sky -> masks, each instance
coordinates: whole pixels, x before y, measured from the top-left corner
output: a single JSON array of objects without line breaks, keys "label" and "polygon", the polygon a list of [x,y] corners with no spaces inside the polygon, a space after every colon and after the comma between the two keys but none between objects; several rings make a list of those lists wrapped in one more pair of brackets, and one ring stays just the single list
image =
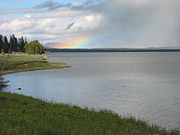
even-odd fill
[{"label": "sky", "polygon": [[31,0],[27,1],[21,0],[0,0],[0,34],[7,35],[15,34],[18,37],[25,36],[29,40],[38,40],[47,47],[62,48],[138,48],[163,47],[180,48],[180,0]]}]

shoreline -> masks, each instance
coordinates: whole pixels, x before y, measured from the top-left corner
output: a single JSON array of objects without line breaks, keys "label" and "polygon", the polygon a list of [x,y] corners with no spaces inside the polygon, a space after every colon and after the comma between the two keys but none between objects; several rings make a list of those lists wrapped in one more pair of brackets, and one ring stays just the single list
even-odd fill
[{"label": "shoreline", "polygon": [[66,63],[63,67],[57,68],[41,68],[43,67],[29,69],[21,70],[14,70],[4,71],[2,75],[6,75],[11,74],[23,72],[33,71],[44,70],[51,70],[62,69],[71,67],[72,66],[67,66]]},{"label": "shoreline", "polygon": [[[0,78],[1,76],[2,80],[0,80],[0,89],[4,87],[7,87],[8,85],[4,79],[3,75],[4,76],[5,75],[17,73],[24,72],[40,70],[46,70],[61,69],[70,67],[72,66],[68,66],[66,63],[56,62],[52,62],[48,61],[48,56],[45,54],[41,55],[37,55],[21,54],[10,54],[9,59],[10,59],[7,63],[5,67],[5,70],[0,74]],[[3,59],[5,59],[7,55],[1,55],[0,53],[0,65],[3,65],[4,61]]]},{"label": "shoreline", "polygon": [[[66,128],[68,127],[72,130],[71,133],[77,135],[79,133],[83,134],[84,133],[83,129],[87,130],[87,134],[93,131],[94,133],[96,128],[100,130],[94,135],[99,135],[104,134],[103,130],[106,131],[106,134],[113,135],[117,134],[117,129],[120,133],[119,128],[123,131],[122,134],[131,135],[179,135],[179,130],[170,130],[151,124],[146,121],[132,117],[127,117],[121,116],[113,112],[100,110],[100,111],[82,108],[66,104],[58,103],[52,103],[31,97],[23,95],[14,94],[6,92],[0,92],[0,104],[7,101],[7,105],[2,108],[5,110],[12,110],[9,113],[11,117],[14,121],[6,121],[0,118],[0,123],[5,122],[3,123],[10,122],[4,127],[0,124],[0,133],[6,134],[6,131],[11,133],[17,132],[17,134],[23,134],[23,127],[19,126],[19,129],[13,128],[9,132],[9,126],[11,126],[11,123],[20,123],[22,119],[26,123],[27,123],[25,132],[28,128],[29,124],[31,125],[31,121],[34,119],[30,112],[35,112],[34,115],[40,115],[36,118],[36,122],[33,124],[35,131],[31,130],[33,129],[28,130],[30,135],[31,131],[42,134],[38,132],[39,128],[43,131],[47,129],[43,126],[45,125],[49,129],[53,128],[49,124],[48,126],[48,122],[52,124],[55,127],[54,130],[49,132],[49,134],[66,134]],[[4,74],[10,74],[14,73],[41,70],[60,69],[68,67],[65,63],[46,62],[52,66],[48,67],[39,67],[28,69],[20,70],[8,71]],[[60,132],[55,125],[60,123],[65,124],[68,118],[69,120],[70,118],[68,126],[64,126],[65,132]],[[79,117],[83,117],[79,121],[81,123],[73,123],[78,126],[78,124],[83,123],[80,127],[76,127],[70,123],[76,122]],[[59,117],[60,114],[66,120],[61,123],[61,119],[58,119],[57,123],[50,121],[56,121],[55,117]],[[0,116],[4,116],[6,119],[6,114],[0,107]],[[38,109],[42,109],[45,108],[42,113],[46,112],[46,116],[42,116],[41,115],[41,111],[35,111]],[[38,123],[38,118],[42,117],[43,121],[42,123]],[[62,114],[62,108],[66,107],[66,111],[63,111],[64,114]],[[60,63],[61,67],[57,68],[59,66],[55,65]],[[39,125],[44,125],[38,128],[35,127]],[[11,107],[8,103],[15,105]],[[107,127],[104,127],[104,123],[108,125]],[[27,120],[26,117],[29,117],[30,121]],[[116,128],[114,131],[113,123]],[[56,106],[55,109],[50,106]],[[41,108],[36,108],[37,105]],[[17,116],[21,119],[17,119],[16,117]],[[120,123],[114,121],[121,121]],[[111,132],[109,134],[109,127]],[[89,130],[89,125],[93,126],[91,126]],[[75,133],[77,129],[78,133]],[[20,106],[23,107],[24,108],[20,108]],[[34,104],[36,101],[36,105]],[[86,118],[85,120],[84,122],[84,118]],[[93,125],[97,125],[94,127]],[[53,111],[50,110],[53,109]],[[47,118],[50,117],[50,119]]]},{"label": "shoreline", "polygon": [[[24,72],[40,70],[43,70],[58,69],[68,68],[72,66],[70,66],[65,63],[57,62],[52,62],[48,61],[48,56],[46,54],[40,55],[36,55],[20,54],[11,54],[10,57],[10,59],[14,57],[18,57],[14,59],[16,60],[10,60],[8,61],[9,63],[12,67],[9,67],[12,69],[5,69],[2,74],[3,75],[11,74],[15,73]],[[36,57],[40,58],[36,60],[33,66],[32,61],[28,60],[26,57],[30,58],[32,57]],[[19,68],[17,67],[13,67],[15,64],[18,65],[24,64],[24,67]],[[26,58],[23,61],[23,62],[21,62],[22,60],[19,60],[19,58],[22,59]],[[0,57],[5,57],[1,55],[0,55]],[[14,61],[16,62],[14,65]],[[24,62],[25,60],[27,61],[25,62]],[[1,60],[0,63],[2,63]]]},{"label": "shoreline", "polygon": [[61,135],[59,134],[68,135],[128,135],[179,135],[179,130],[173,129],[169,130],[158,126],[154,124],[151,124],[146,121],[132,117],[124,117],[113,112],[109,110],[100,110],[98,111],[93,109],[83,108],[78,107],[78,106],[60,103],[55,103],[44,101],[40,99],[8,92],[0,92],[0,117],[0,134],[7,134],[12,135],[27,134],[25,135],[38,134],[36,135],[48,134]]}]

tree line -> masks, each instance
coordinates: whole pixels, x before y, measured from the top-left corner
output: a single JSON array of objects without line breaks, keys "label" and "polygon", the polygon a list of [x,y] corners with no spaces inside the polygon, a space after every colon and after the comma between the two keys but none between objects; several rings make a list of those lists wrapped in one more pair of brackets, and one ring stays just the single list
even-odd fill
[{"label": "tree line", "polygon": [[26,37],[21,36],[23,37],[18,38],[13,34],[12,36],[11,34],[9,38],[6,37],[8,36],[4,36],[0,34],[0,53],[4,54],[7,53],[12,53],[21,52],[31,54],[43,54],[44,52],[44,48],[42,44],[37,40],[35,40],[28,42],[26,38]]}]

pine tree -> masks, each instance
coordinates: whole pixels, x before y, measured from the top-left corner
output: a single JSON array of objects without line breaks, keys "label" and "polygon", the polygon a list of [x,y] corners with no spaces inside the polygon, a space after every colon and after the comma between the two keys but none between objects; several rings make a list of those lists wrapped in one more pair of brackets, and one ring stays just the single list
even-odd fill
[{"label": "pine tree", "polygon": [[25,52],[25,47],[24,49],[25,45],[25,41],[23,37],[23,35],[19,40],[19,44],[18,42],[19,46],[21,52]]},{"label": "pine tree", "polygon": [[25,39],[27,38],[22,36],[21,38],[17,39],[14,34],[12,35],[10,35],[9,41],[8,38],[6,36],[0,35],[0,52],[8,53],[9,51],[9,53],[16,52],[25,52],[31,54],[43,54],[44,52],[44,48],[42,44],[37,40],[32,41],[28,43],[27,39]]},{"label": "pine tree", "polygon": [[20,50],[18,46],[18,42],[17,38],[13,35],[14,45],[14,52],[18,52]]},{"label": "pine tree", "polygon": [[8,53],[9,45],[8,40],[6,36],[4,36],[3,41],[3,51],[4,53]]},{"label": "pine tree", "polygon": [[17,52],[18,50],[18,44],[17,39],[14,34],[10,36],[10,44],[11,48],[10,52]]},{"label": "pine tree", "polygon": [[4,36],[0,35],[0,54],[2,52],[3,48],[3,37]]},{"label": "pine tree", "polygon": [[26,45],[28,42],[26,36],[24,41]]},{"label": "pine tree", "polygon": [[10,39],[10,43],[9,43],[11,48],[10,49],[10,54],[13,50],[14,52],[14,47],[13,36],[11,34]]}]

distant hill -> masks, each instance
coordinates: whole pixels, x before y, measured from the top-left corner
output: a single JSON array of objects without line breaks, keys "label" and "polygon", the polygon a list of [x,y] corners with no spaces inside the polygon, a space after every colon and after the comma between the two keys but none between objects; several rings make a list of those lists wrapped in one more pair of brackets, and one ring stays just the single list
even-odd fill
[{"label": "distant hill", "polygon": [[141,49],[137,48],[98,48],[84,49],[86,48],[80,49],[67,49],[51,48],[46,48],[46,51],[51,52],[180,52],[180,49],[173,48],[169,48],[163,47],[161,48],[139,48]]}]

